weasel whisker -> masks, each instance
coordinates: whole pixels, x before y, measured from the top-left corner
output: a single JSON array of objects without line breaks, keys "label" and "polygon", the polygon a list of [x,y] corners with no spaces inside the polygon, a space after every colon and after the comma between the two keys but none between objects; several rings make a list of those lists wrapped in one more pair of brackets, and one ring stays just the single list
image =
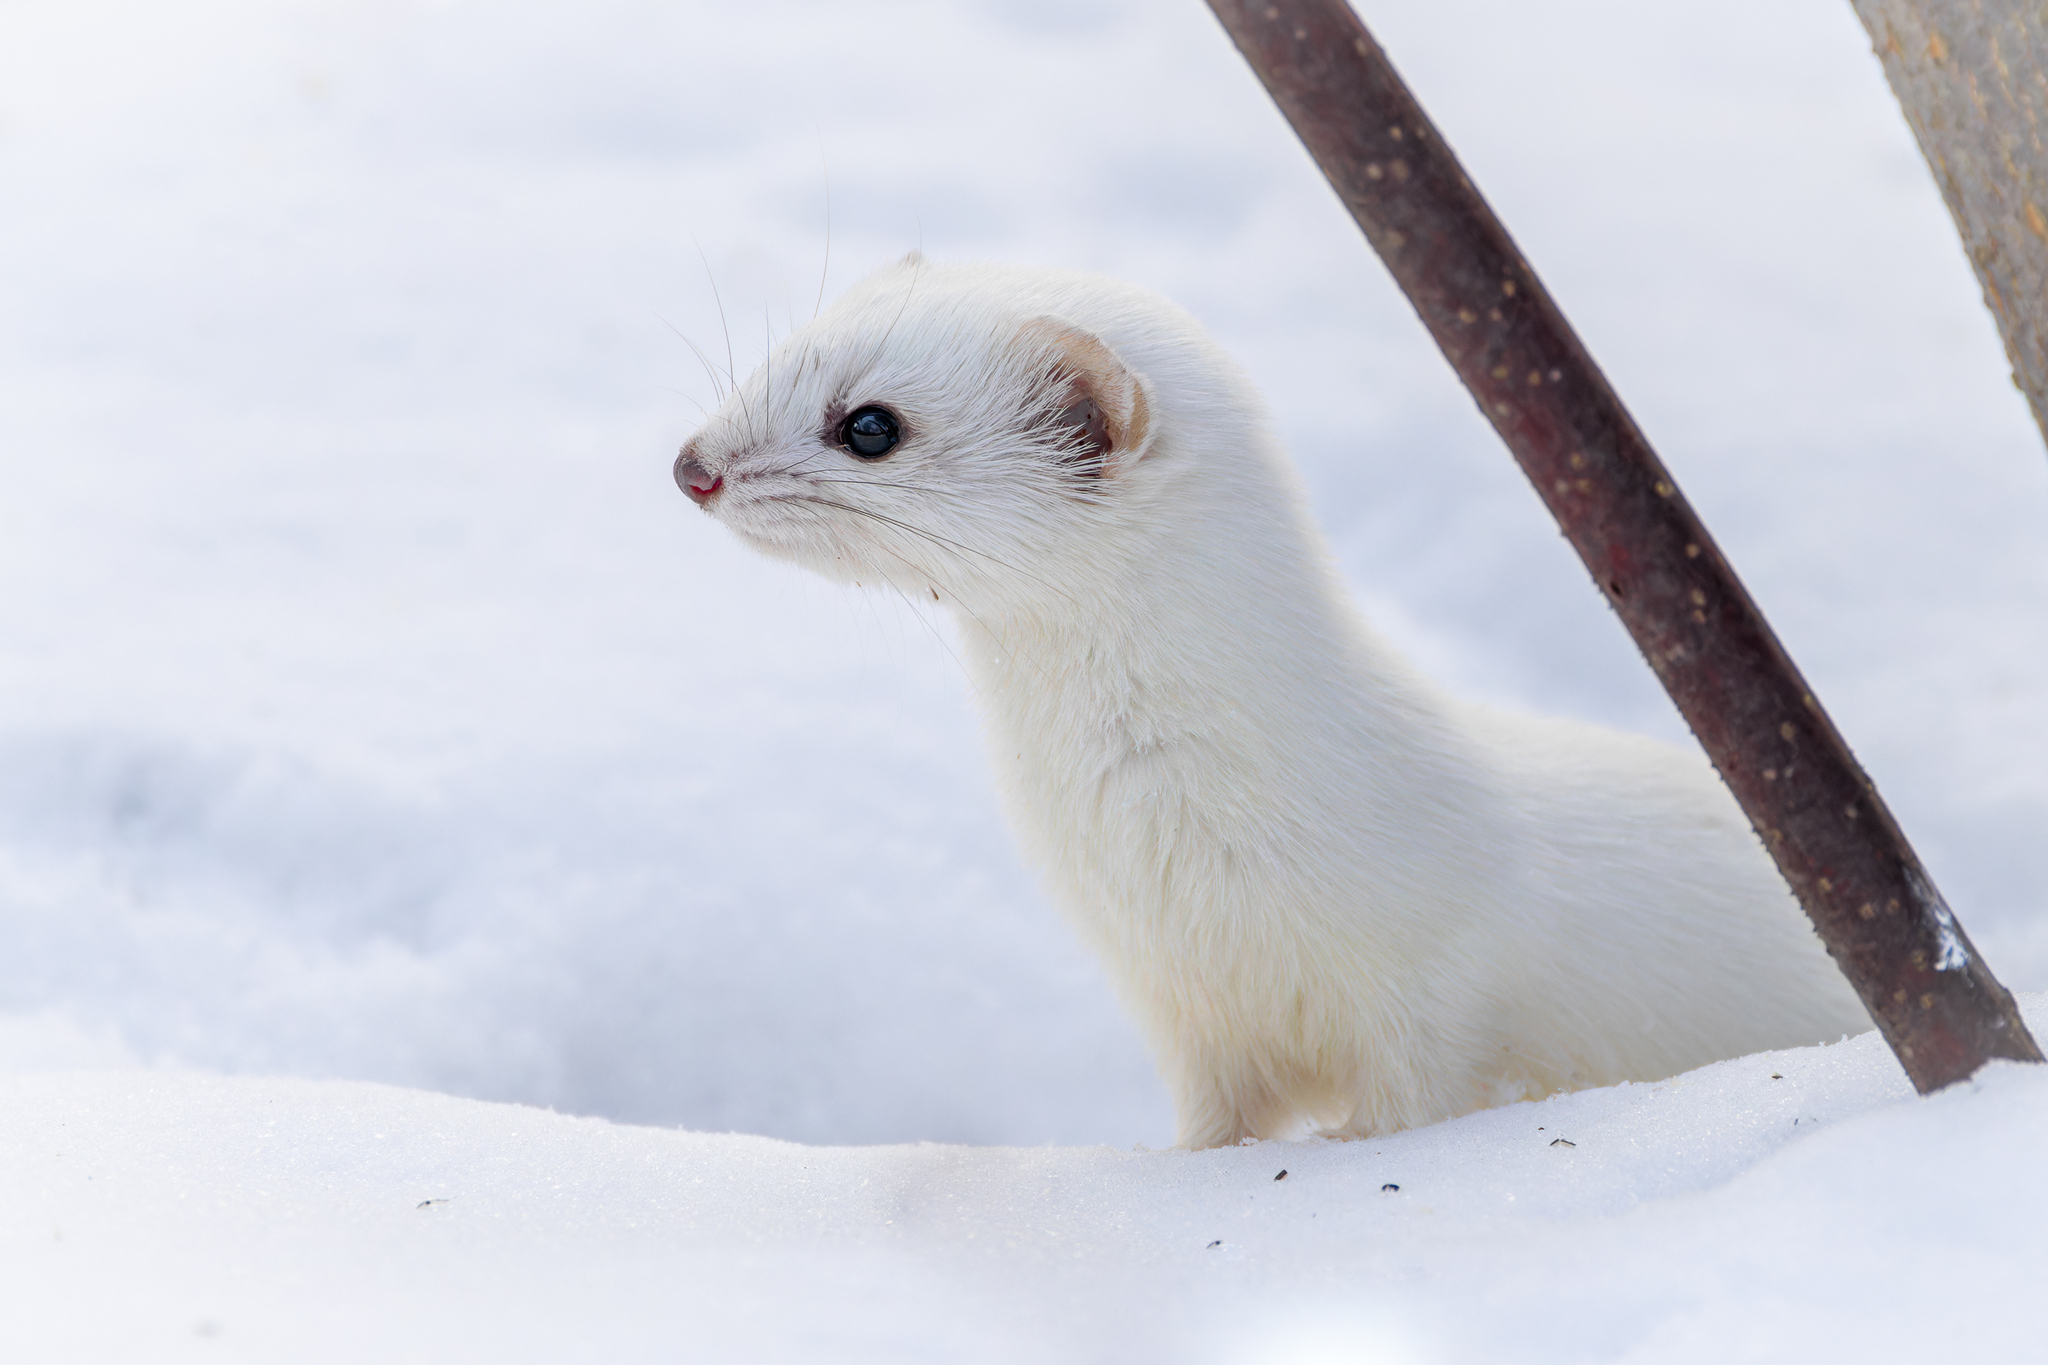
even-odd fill
[{"label": "weasel whisker", "polygon": [[734,377],[732,394],[741,403],[749,441],[755,439],[753,419],[747,404],[744,386],[736,379],[736,365],[733,354],[731,332],[715,277],[702,246],[693,237],[692,241],[699,255],[713,294],[726,344],[727,356],[727,374]]}]

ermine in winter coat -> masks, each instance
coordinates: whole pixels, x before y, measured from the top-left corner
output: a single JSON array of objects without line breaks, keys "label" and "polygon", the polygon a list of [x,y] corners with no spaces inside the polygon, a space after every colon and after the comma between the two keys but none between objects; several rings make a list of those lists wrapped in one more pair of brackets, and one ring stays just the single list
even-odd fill
[{"label": "ermine in winter coat", "polygon": [[1348,600],[1294,471],[1245,375],[1184,311],[1138,288],[1078,272],[932,264],[915,255],[867,279],[776,350],[682,449],[675,476],[690,497],[755,548],[844,581],[882,582],[951,610],[983,714],[991,760],[1014,834],[1140,1024],[1177,1106],[1180,1145],[1196,1147],[1309,1132],[1380,1134],[1558,1090],[1665,1076],[1721,1058],[1834,1038],[1870,1025],[1730,797],[1701,756],[1585,724],[1504,715],[1445,696],[1374,635]]}]

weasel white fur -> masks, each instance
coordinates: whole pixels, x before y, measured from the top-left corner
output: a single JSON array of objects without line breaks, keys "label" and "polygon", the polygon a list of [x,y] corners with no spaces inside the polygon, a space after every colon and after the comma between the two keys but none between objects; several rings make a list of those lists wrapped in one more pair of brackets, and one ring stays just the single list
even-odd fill
[{"label": "weasel white fur", "polygon": [[[1702,757],[1590,725],[1504,715],[1451,699],[1413,671],[1355,613],[1249,379],[1182,310],[1136,287],[1073,272],[932,264],[915,255],[869,278],[776,349],[682,450],[677,481],[750,545],[844,581],[885,582],[951,608],[985,717],[989,751],[1014,833],[1140,1023],[1174,1098],[1184,1147],[1319,1131],[1353,1136],[1387,1132],[1562,1089],[1663,1077],[1716,1059],[1832,1038],[1870,1025],[1729,796]],[[849,445],[849,420],[868,411],[861,441],[890,447],[869,459]]]}]

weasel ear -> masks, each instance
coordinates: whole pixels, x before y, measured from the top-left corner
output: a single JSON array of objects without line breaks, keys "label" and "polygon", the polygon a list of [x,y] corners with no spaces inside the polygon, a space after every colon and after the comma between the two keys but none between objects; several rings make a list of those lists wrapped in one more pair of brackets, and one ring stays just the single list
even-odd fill
[{"label": "weasel ear", "polygon": [[1153,437],[1149,384],[1097,336],[1058,317],[1045,316],[1028,320],[1021,330],[1025,344],[1045,354],[1058,398],[1058,422],[1076,431],[1075,462],[1083,473],[1108,478],[1129,469],[1147,453]]},{"label": "weasel ear", "polygon": [[902,257],[897,263],[897,268],[920,266],[925,263],[926,257],[920,248],[913,248]]}]

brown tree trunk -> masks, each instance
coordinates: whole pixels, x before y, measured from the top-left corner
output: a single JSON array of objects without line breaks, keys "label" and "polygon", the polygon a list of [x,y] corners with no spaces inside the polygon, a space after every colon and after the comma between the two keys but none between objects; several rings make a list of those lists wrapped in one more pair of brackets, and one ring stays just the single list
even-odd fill
[{"label": "brown tree trunk", "polygon": [[2048,0],[1851,0],[1948,205],[2006,346],[2016,384],[2026,396],[2044,436],[2048,438]]}]

